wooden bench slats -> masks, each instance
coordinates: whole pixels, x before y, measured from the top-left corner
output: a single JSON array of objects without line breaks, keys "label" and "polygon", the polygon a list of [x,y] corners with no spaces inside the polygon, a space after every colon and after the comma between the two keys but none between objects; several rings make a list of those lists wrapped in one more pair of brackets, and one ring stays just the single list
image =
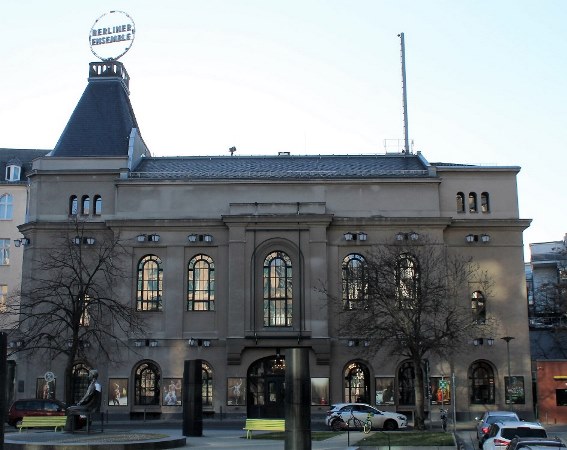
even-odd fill
[{"label": "wooden bench slats", "polygon": [[66,423],[66,416],[24,416],[21,423],[18,427],[20,433],[23,428],[46,427],[54,427],[54,431],[57,431],[57,427],[63,429]]},{"label": "wooden bench slats", "polygon": [[252,430],[261,431],[285,431],[285,419],[246,419],[245,427],[243,429],[247,431],[247,439],[251,438]]}]

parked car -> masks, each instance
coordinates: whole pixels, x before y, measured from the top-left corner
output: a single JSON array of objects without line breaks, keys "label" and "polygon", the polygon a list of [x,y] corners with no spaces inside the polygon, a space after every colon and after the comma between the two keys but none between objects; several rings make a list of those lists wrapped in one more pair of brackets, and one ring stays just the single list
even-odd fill
[{"label": "parked car", "polygon": [[343,428],[345,423],[353,416],[363,422],[368,418],[371,420],[373,429],[379,429],[394,430],[407,427],[407,418],[405,415],[393,412],[382,411],[377,409],[370,405],[362,403],[339,403],[331,406],[331,409],[327,412],[326,421],[326,425],[332,429],[337,431]]},{"label": "parked car", "polygon": [[527,437],[548,438],[547,434],[544,428],[538,423],[534,422],[512,421],[508,421],[506,422],[496,422],[491,425],[489,430],[484,439],[482,446],[483,450],[505,450],[510,441],[516,437]]},{"label": "parked car", "polygon": [[522,449],[528,450],[536,448],[542,450],[555,450],[560,449],[567,448],[565,444],[561,439],[557,438],[546,438],[524,437],[517,437],[512,439],[506,448],[506,450],[518,450]]},{"label": "parked car", "polygon": [[13,402],[9,409],[7,416],[7,423],[12,426],[17,426],[24,416],[64,416],[65,414],[66,406],[64,402],[54,399],[20,399]]},{"label": "parked car", "polygon": [[518,421],[520,420],[518,416],[515,412],[511,411],[487,411],[479,418],[475,418],[478,422],[476,427],[477,439],[479,442],[479,448],[482,448],[481,440],[488,431],[491,424],[498,421]]}]

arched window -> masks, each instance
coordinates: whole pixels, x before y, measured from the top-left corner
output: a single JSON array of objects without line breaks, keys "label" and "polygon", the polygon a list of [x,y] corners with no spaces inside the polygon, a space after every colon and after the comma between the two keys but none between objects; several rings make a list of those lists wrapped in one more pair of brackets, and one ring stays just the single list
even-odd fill
[{"label": "arched window", "polygon": [[472,192],[470,192],[469,195],[469,212],[472,213],[477,213],[478,211],[477,201],[477,197],[476,193]]},{"label": "arched window", "polygon": [[287,254],[281,251],[276,251],[269,254],[264,261],[263,272],[264,326],[269,327],[292,327],[292,322],[293,297],[292,284],[292,267],[291,260]]},{"label": "arched window", "polygon": [[489,196],[488,192],[482,192],[481,195],[481,209],[482,213],[490,213]]},{"label": "arched window", "polygon": [[202,407],[213,407],[213,370],[207,362],[203,361],[202,364]]},{"label": "arched window", "polygon": [[203,254],[199,254],[192,258],[188,264],[188,277],[187,310],[204,311],[213,311],[215,308],[215,279],[214,275],[215,271],[213,259],[208,256]]},{"label": "arched window", "polygon": [[471,300],[471,306],[473,317],[473,321],[477,323],[482,324],[486,322],[486,312],[485,297],[481,291],[476,291],[472,293]]},{"label": "arched window", "polygon": [[363,256],[359,254],[349,254],[343,259],[342,270],[342,278],[343,304],[344,308],[350,310],[355,308],[366,300],[367,290],[367,281],[365,273],[365,260]]},{"label": "arched window", "polygon": [[73,403],[76,404],[84,395],[89,385],[89,379],[88,379],[90,367],[82,363],[78,363],[73,366],[72,373],[72,393]]},{"label": "arched window", "polygon": [[370,381],[368,368],[364,364],[357,362],[351,362],[346,367],[344,373],[345,384],[344,399],[345,402],[350,402],[369,403],[370,401],[369,388]]},{"label": "arched window", "polygon": [[413,302],[418,298],[419,284],[419,274],[417,262],[414,257],[408,254],[402,254],[399,258],[397,268],[396,278],[398,294],[398,299],[400,300],[400,304],[406,307],[411,307]]},{"label": "arched window", "polygon": [[11,194],[5,194],[0,197],[0,220],[11,220],[13,217],[13,198]]},{"label": "arched window", "polygon": [[411,361],[407,361],[402,363],[398,371],[398,390],[399,394],[398,403],[401,405],[415,405],[415,372],[413,363]]},{"label": "arched window", "polygon": [[134,393],[134,401],[135,405],[160,405],[160,389],[161,375],[157,366],[151,362],[144,362],[138,366],[135,372],[134,382],[135,386]]},{"label": "arched window", "polygon": [[77,215],[78,213],[78,199],[76,195],[71,195],[69,201],[69,215]]},{"label": "arched window", "polygon": [[88,195],[84,195],[82,198],[81,205],[81,214],[84,215],[89,215],[90,213],[90,198]]},{"label": "arched window", "polygon": [[94,209],[93,214],[96,215],[101,215],[102,211],[102,197],[99,195],[95,195],[93,201],[94,205]]},{"label": "arched window", "polygon": [[162,311],[162,286],[163,272],[161,259],[154,255],[147,255],[141,259],[138,265],[137,288],[137,296],[136,309],[139,311]]},{"label": "arched window", "polygon": [[465,211],[465,200],[464,193],[462,192],[458,192],[456,196],[456,200],[457,212],[460,213],[464,213]]},{"label": "arched window", "polygon": [[494,404],[495,402],[494,373],[492,367],[486,362],[479,361],[472,364],[469,369],[470,391],[470,404]]}]

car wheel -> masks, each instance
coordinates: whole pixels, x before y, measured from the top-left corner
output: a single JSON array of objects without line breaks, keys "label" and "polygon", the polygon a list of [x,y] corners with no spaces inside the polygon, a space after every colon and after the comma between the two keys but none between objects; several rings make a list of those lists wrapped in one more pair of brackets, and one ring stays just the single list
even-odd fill
[{"label": "car wheel", "polygon": [[17,430],[18,428],[22,423],[22,418],[20,418],[16,419],[13,423],[13,425]]},{"label": "car wheel", "polygon": [[384,429],[388,431],[393,431],[397,429],[398,427],[398,425],[396,421],[392,420],[387,420],[384,424]]},{"label": "car wheel", "polygon": [[344,426],[344,422],[340,419],[336,419],[331,422],[330,426],[333,431],[340,431],[342,430]]}]

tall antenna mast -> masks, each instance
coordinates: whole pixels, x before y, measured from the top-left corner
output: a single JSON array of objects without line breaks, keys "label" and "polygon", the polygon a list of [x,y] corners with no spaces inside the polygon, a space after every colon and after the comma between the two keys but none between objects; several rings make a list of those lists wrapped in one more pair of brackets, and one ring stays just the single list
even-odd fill
[{"label": "tall antenna mast", "polygon": [[401,40],[401,57],[402,79],[403,103],[404,129],[404,154],[411,154],[411,149],[409,145],[408,128],[408,121],[407,98],[407,83],[406,79],[405,58],[405,47],[404,34],[403,32],[398,35]]}]

